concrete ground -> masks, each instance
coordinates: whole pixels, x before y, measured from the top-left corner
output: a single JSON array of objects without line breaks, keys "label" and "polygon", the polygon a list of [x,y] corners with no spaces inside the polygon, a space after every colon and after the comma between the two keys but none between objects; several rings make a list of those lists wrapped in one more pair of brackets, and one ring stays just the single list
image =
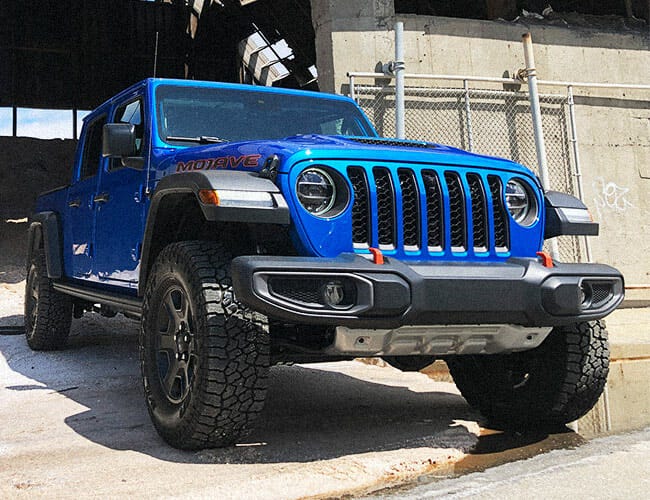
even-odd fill
[{"label": "concrete ground", "polygon": [[392,491],[384,491],[373,497],[387,500],[444,499],[475,498],[500,500],[521,498],[545,500],[574,498],[587,499],[646,499],[650,488],[650,429],[631,433],[599,438],[574,449],[553,450],[533,458],[498,466],[484,472],[465,475],[461,477],[427,482],[425,481]]},{"label": "concrete ground", "polygon": [[[350,362],[272,368],[268,401],[255,434],[234,448],[186,452],[173,449],[160,439],[149,420],[142,393],[137,350],[137,323],[120,317],[110,319],[88,313],[83,319],[74,321],[68,349],[56,352],[31,352],[22,335],[0,335],[0,498],[106,496],[261,498],[333,497],[353,493],[361,494],[417,477],[436,468],[453,466],[478,440],[477,414],[471,411],[452,383],[435,381],[421,373],[404,374],[393,368]],[[0,325],[22,324],[23,272],[19,267],[4,266],[0,271]]]},{"label": "concrete ground", "polygon": [[[40,354],[29,350],[22,335],[0,335],[0,498],[35,496],[60,497],[131,495],[165,497],[274,498],[333,497],[364,494],[431,474],[456,475],[555,449],[576,446],[584,441],[578,434],[516,436],[498,435],[480,427],[478,418],[448,380],[443,366],[423,373],[402,373],[390,367],[351,362],[273,368],[267,404],[255,433],[242,444],[228,449],[182,452],[169,447],[155,433],[144,406],[137,357],[137,323],[121,318],[108,319],[92,314],[74,322],[68,350]],[[647,337],[650,309],[619,310],[609,319],[613,359],[608,393],[592,413],[578,423],[579,433],[587,435],[638,427],[650,424],[650,398],[647,373],[650,368],[650,344]],[[21,267],[0,267],[0,325],[22,323],[23,273]],[[485,442],[498,453],[485,455]]]},{"label": "concrete ground", "polygon": [[169,447],[155,433],[145,409],[139,375],[136,327],[130,322],[91,317],[75,325],[69,349],[54,353],[33,353],[26,346],[22,336],[0,336],[0,490],[0,497],[40,496],[59,497],[136,495],[158,497],[288,498],[340,496],[345,493],[361,493],[417,476],[460,459],[477,442],[477,417],[458,394],[453,384],[434,381],[420,373],[405,374],[393,369],[352,362],[273,368],[267,404],[256,432],[242,444],[229,449],[182,452]]}]

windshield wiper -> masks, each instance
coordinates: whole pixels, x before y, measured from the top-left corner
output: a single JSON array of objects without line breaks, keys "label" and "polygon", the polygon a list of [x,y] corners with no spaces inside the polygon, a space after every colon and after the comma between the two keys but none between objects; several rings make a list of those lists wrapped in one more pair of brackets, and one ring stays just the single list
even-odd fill
[{"label": "windshield wiper", "polygon": [[164,139],[167,141],[192,142],[195,142],[199,144],[224,143],[225,143],[230,141],[217,137],[211,136],[203,136],[192,137],[176,136],[168,136]]}]

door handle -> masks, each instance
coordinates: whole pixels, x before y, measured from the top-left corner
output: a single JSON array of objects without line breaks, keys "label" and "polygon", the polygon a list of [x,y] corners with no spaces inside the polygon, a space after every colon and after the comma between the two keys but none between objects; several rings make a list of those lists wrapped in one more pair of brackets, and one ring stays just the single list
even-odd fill
[{"label": "door handle", "polygon": [[103,203],[108,202],[110,198],[109,193],[105,192],[100,194],[99,194],[94,197],[93,200],[96,203]]},{"label": "door handle", "polygon": [[81,205],[81,199],[79,198],[75,199],[68,202],[68,206],[72,208],[79,208]]}]

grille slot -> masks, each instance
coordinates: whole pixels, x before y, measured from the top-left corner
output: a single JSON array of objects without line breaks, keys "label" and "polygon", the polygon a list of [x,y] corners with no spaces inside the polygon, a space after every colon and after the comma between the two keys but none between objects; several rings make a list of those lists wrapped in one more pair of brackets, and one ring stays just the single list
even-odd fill
[{"label": "grille slot", "polygon": [[449,221],[451,232],[451,242],[452,251],[463,251],[467,249],[467,227],[464,192],[460,178],[458,174],[454,172],[446,171],[444,175],[448,190],[450,211],[449,216]]},{"label": "grille slot", "polygon": [[437,175],[434,171],[424,170],[422,176],[426,192],[427,220],[427,238],[429,251],[441,251],[444,246],[444,225],[443,210],[442,193],[439,180]]},{"label": "grille slot", "polygon": [[394,188],[392,178],[389,170],[385,168],[374,168],[373,172],[375,180],[377,197],[377,206],[378,242],[380,247],[394,248],[396,241],[395,207]]},{"label": "grille slot", "polygon": [[467,174],[467,181],[470,189],[470,193],[472,214],[473,238],[473,244],[475,251],[484,252],[488,250],[488,222],[487,215],[486,196],[480,176],[476,174]]},{"label": "grille slot", "polygon": [[352,235],[354,245],[369,246],[371,240],[370,236],[369,197],[368,183],[366,173],[364,169],[360,167],[348,167],[348,174],[354,193],[354,202],[352,208]]},{"label": "grille slot", "polygon": [[492,204],[492,216],[494,227],[494,244],[497,251],[507,251],[509,248],[509,234],[506,210],[503,200],[503,192],[501,180],[498,176],[490,175],[488,181]]},{"label": "grille slot", "polygon": [[398,169],[398,175],[402,196],[402,224],[404,245],[410,250],[416,249],[420,247],[420,224],[421,226],[419,211],[419,194],[413,170],[403,169]]}]

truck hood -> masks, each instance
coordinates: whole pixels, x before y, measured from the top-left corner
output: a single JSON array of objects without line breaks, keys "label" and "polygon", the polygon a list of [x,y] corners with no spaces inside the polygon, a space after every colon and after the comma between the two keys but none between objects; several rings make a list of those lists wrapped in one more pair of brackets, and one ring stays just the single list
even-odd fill
[{"label": "truck hood", "polygon": [[300,135],[277,140],[265,140],[225,143],[162,150],[158,150],[159,169],[168,173],[192,170],[206,170],[227,169],[257,171],[262,169],[266,160],[275,155],[279,158],[279,173],[287,173],[296,162],[308,160],[366,160],[382,162],[401,162],[465,166],[470,165],[476,169],[503,170],[531,176],[530,169],[509,160],[470,153],[453,147],[433,143],[372,137],[359,137],[312,135]]}]

